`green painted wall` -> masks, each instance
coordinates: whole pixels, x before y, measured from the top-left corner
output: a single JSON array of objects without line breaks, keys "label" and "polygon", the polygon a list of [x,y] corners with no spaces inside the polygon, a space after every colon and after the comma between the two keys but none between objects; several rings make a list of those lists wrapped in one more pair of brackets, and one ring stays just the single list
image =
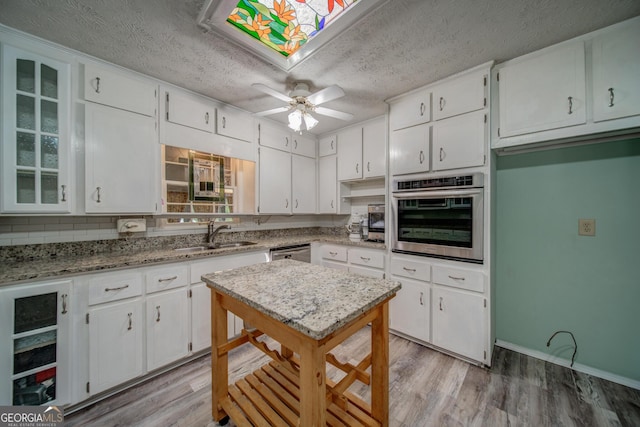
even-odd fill
[{"label": "green painted wall", "polygon": [[[555,337],[549,349],[545,344],[553,332],[560,329],[573,331],[578,344],[577,363],[640,381],[640,139],[499,157],[497,164],[497,200],[495,236],[495,317],[497,339],[569,359],[573,350],[570,337],[565,334]],[[596,218],[596,237],[587,237],[578,235],[578,218]]]}]

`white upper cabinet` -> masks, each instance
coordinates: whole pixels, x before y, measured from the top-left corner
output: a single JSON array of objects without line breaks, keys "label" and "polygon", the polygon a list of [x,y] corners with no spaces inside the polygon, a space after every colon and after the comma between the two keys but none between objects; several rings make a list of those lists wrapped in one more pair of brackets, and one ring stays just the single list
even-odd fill
[{"label": "white upper cabinet", "polygon": [[578,41],[553,48],[504,66],[499,72],[499,90],[500,116],[499,137],[505,137],[582,124],[586,122],[585,79],[585,50],[583,41]]},{"label": "white upper cabinet", "polygon": [[318,145],[319,157],[331,155],[337,153],[337,139],[335,134],[331,134],[320,139]]},{"label": "white upper cabinet", "polygon": [[482,109],[486,106],[486,98],[485,89],[487,81],[487,76],[485,70],[454,79],[438,85],[432,89],[434,106],[433,111],[434,120],[438,120]]},{"label": "white upper cabinet", "polygon": [[1,148],[2,152],[2,190],[1,211],[5,213],[71,213],[71,201],[75,187],[71,181],[71,146],[69,126],[70,122],[70,64],[62,62],[4,45],[2,69],[2,93],[3,127]]},{"label": "white upper cabinet", "polygon": [[289,129],[271,122],[263,121],[258,122],[258,141],[261,146],[269,147],[283,151],[290,152],[292,147],[292,136]]},{"label": "white upper cabinet", "polygon": [[396,175],[425,172],[429,170],[429,158],[430,126],[427,124],[392,131],[390,138],[390,164],[391,174]]},{"label": "white upper cabinet", "polygon": [[337,213],[337,164],[336,155],[320,157],[318,161],[318,181],[317,185],[318,191],[318,213],[323,214],[328,213],[333,214]]},{"label": "white upper cabinet", "polygon": [[483,166],[485,159],[486,133],[486,111],[478,111],[435,122],[433,126],[433,171],[478,166]]},{"label": "white upper cabinet", "polygon": [[293,154],[297,154],[308,157],[315,158],[316,156],[316,141],[315,137],[309,136],[305,136],[293,133],[292,138],[292,145],[291,150]]},{"label": "white upper cabinet", "polygon": [[301,213],[312,214],[316,212],[316,162],[315,158],[297,155],[291,155],[291,161],[292,165],[291,170],[292,175],[291,180],[292,205],[291,209],[292,213]]},{"label": "white upper cabinet", "polygon": [[626,117],[640,114],[640,22],[636,21],[614,31],[610,31],[594,38],[592,46],[593,50],[593,114],[595,122]]},{"label": "white upper cabinet", "polygon": [[426,88],[407,95],[393,102],[389,117],[391,130],[396,130],[419,124],[426,123],[431,120],[431,94]]},{"label": "white upper cabinet", "polygon": [[225,136],[245,141],[253,141],[253,118],[249,114],[231,107],[225,106],[219,106],[217,109],[217,124],[216,133]]},{"label": "white upper cabinet", "polygon": [[84,90],[85,100],[153,117],[155,117],[157,109],[157,85],[151,82],[129,76],[117,71],[87,62],[84,66]]},{"label": "white upper cabinet", "polygon": [[386,173],[386,138],[387,132],[385,118],[381,118],[364,124],[362,132],[363,146],[362,150],[363,154],[363,178],[385,177]]},{"label": "white upper cabinet", "polygon": [[215,113],[215,105],[211,102],[188,95],[177,90],[166,89],[164,92],[165,112],[165,120],[171,123],[185,126],[210,133],[214,133],[215,125],[214,117]]},{"label": "white upper cabinet", "polygon": [[362,179],[362,127],[356,126],[340,131],[337,136],[338,140],[338,180],[341,181],[358,179]]},{"label": "white upper cabinet", "polygon": [[264,214],[291,214],[291,154],[287,152],[278,150],[268,147],[260,147],[259,152],[259,213]]}]

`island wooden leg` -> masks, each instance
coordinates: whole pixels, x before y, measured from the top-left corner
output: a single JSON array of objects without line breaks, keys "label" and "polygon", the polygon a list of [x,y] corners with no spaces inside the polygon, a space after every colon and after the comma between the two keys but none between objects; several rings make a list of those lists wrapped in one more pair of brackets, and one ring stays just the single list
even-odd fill
[{"label": "island wooden leg", "polygon": [[228,339],[227,334],[227,310],[221,305],[220,298],[220,294],[212,290],[211,295],[211,338],[212,350],[211,354],[212,384],[212,417],[214,421],[218,422],[227,416],[221,405],[221,400],[226,398],[228,394],[228,352],[218,356],[217,350],[219,346],[226,343]]},{"label": "island wooden leg", "polygon": [[319,348],[314,342],[305,342],[302,346],[300,354],[300,426],[319,427],[325,427],[326,423],[326,398],[325,393],[326,389],[325,382],[326,369],[324,348]]},{"label": "island wooden leg", "polygon": [[389,339],[388,322],[389,318],[388,301],[377,307],[378,315],[372,322],[371,335],[372,333],[372,351],[371,384],[371,401],[372,417],[376,420],[380,422],[381,426],[388,426],[389,422],[389,396],[388,398],[389,384],[388,370],[389,362]]}]

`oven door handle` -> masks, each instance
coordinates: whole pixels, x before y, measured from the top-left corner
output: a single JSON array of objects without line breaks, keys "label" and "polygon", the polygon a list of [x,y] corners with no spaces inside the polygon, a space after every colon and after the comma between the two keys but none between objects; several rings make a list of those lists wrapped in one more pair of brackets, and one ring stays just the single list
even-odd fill
[{"label": "oven door handle", "polygon": [[404,192],[400,191],[394,192],[392,194],[395,199],[403,200],[408,199],[417,199],[440,198],[456,197],[475,196],[483,194],[483,188],[472,188],[468,189],[437,190],[413,191]]}]

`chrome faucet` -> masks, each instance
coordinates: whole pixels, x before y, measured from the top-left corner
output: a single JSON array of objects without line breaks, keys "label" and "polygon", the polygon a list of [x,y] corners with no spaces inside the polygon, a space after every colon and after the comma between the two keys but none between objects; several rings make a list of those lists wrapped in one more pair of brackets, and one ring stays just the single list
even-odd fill
[{"label": "chrome faucet", "polygon": [[211,220],[208,224],[208,228],[207,241],[208,247],[211,248],[215,247],[214,240],[217,234],[223,229],[228,229],[232,228],[229,225],[225,224],[220,225],[216,228],[213,220]]}]

